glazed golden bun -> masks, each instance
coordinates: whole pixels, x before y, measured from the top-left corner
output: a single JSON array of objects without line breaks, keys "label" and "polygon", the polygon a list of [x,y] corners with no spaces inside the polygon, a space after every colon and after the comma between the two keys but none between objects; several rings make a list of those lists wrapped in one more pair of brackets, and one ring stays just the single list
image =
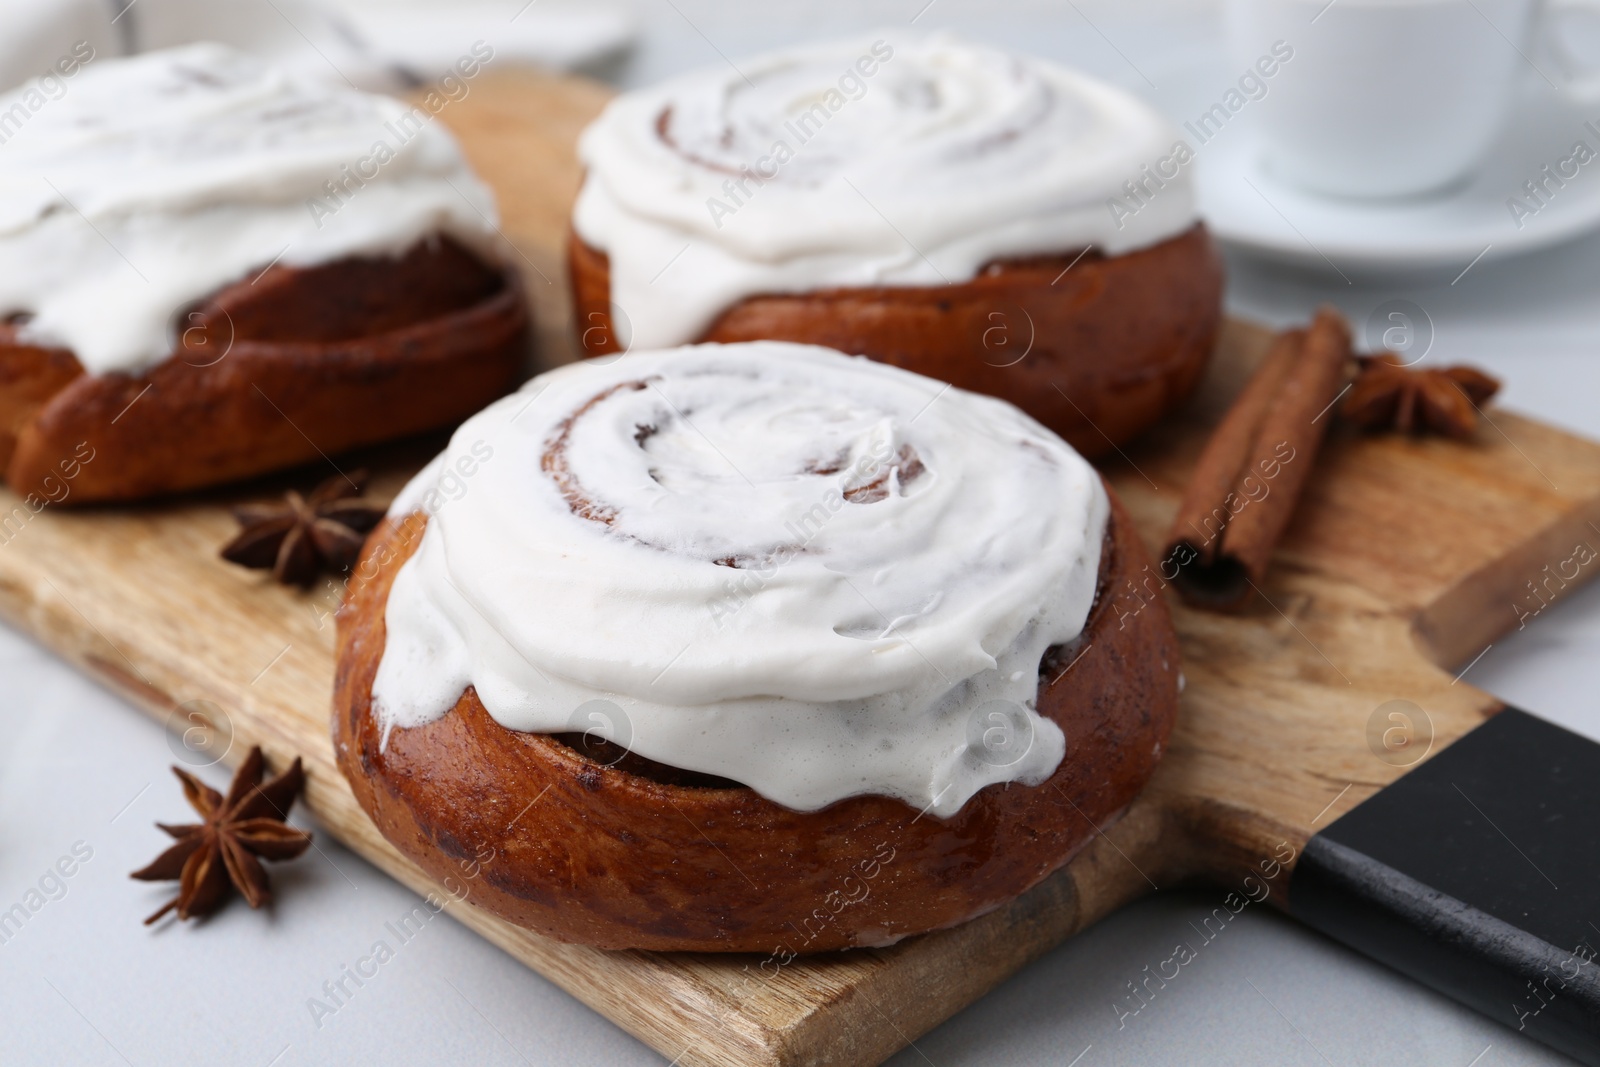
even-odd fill
[{"label": "glazed golden bun", "polygon": [[[763,339],[811,343],[877,359],[970,390],[1003,398],[1028,412],[1089,458],[1108,453],[1176,409],[1195,389],[1213,350],[1222,314],[1223,268],[1207,229],[1199,223],[1185,233],[1144,249],[1110,257],[1091,251],[995,262],[970,281],[945,286],[846,288],[749,297],[725,311],[697,341],[727,343]],[[621,348],[611,320],[609,259],[572,234],[568,249],[579,346],[584,355],[605,355]]]},{"label": "glazed golden bun", "polygon": [[0,469],[15,492],[67,504],[136,499],[237,480],[361,446],[453,424],[517,386],[530,342],[530,313],[516,273],[490,266],[452,240],[422,241],[400,257],[348,259],[316,268],[271,267],[257,279],[231,284],[180,318],[181,333],[173,354],[144,373],[88,375],[70,351],[37,347],[21,340],[16,324],[0,325]]},{"label": "glazed golden bun", "polygon": [[509,730],[492,719],[471,687],[444,716],[424,726],[394,729],[385,741],[371,705],[372,686],[385,646],[385,604],[395,575],[417,546],[427,520],[421,512],[381,525],[370,537],[339,618],[333,729],[337,760],[361,805],[389,841],[450,890],[509,922],[556,939],[606,948],[797,954],[880,944],[971,920],[1024,892],[1063,864],[1132,801],[1154,770],[1173,725],[1177,707],[1178,645],[1167,607],[1159,597],[1117,609],[1116,593],[1142,574],[1148,558],[1125,511],[1113,496],[1096,600],[1082,637],[1071,647],[1050,649],[1041,665],[1037,708],[1066,732],[1066,757],[1041,786],[993,785],[978,792],[948,821],[924,814],[896,799],[861,795],[809,813],[790,810],[737,783],[664,766],[581,735],[543,735]]}]

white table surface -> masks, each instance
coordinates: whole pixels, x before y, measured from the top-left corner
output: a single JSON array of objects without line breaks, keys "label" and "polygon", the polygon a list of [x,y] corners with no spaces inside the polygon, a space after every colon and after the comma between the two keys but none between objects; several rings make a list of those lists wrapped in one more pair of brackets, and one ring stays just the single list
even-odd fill
[{"label": "white table surface", "polygon": [[[126,879],[164,846],[151,821],[185,818],[166,731],[16,633],[0,629],[0,892],[0,912],[13,905],[80,841],[94,854],[0,951],[0,1064],[194,1064],[660,1064],[664,1059],[450,919],[431,921],[334,1014],[316,1021],[307,1003],[387,932],[383,924],[411,910],[417,898],[321,833],[316,852],[271,870],[281,903],[261,913],[235,903],[207,922],[140,926],[168,890]],[[1050,954],[892,1060],[895,1065],[1026,1064],[1421,1064],[1474,1067],[1570,1062],[1261,907],[1249,909],[1174,983],[1119,1031],[1113,1004],[1146,964],[1164,958],[1221,894],[1171,892],[1132,906]],[[1331,299],[1359,323],[1384,300],[1406,298],[1427,309],[1438,333],[1433,358],[1475,362],[1506,378],[1504,404],[1600,438],[1600,237],[1591,237],[1533,258],[1477,267],[1452,287],[1451,276],[1356,284],[1232,258],[1229,300],[1233,312],[1277,323],[1303,319],[1314,305]],[[939,0],[917,19],[1069,60],[1137,90],[1139,74],[1216,49],[1215,23],[1205,9],[1010,2],[982,6]],[[908,21],[925,2],[836,1],[783,11],[726,1],[640,0],[645,42],[629,64],[611,73],[628,85],[767,45]],[[1494,646],[1467,674],[1470,682],[1582,732],[1600,738],[1600,587],[1589,587]]]}]

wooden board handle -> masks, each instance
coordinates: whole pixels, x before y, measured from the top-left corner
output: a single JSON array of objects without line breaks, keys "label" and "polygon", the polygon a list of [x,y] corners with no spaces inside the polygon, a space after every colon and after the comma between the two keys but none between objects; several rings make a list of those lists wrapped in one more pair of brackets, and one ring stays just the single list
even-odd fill
[{"label": "wooden board handle", "polygon": [[1307,924],[1520,1032],[1594,1067],[1600,1067],[1600,890],[1600,744],[1512,708],[1497,715],[1343,816],[1307,842],[1290,886],[1289,911]]}]

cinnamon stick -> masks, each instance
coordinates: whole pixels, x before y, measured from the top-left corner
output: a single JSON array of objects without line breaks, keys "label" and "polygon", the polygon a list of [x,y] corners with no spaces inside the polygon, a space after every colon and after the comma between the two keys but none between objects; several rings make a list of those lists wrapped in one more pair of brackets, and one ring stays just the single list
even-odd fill
[{"label": "cinnamon stick", "polygon": [[1324,436],[1334,417],[1330,408],[1343,385],[1352,345],[1348,326],[1336,310],[1321,308],[1309,328],[1290,330],[1276,336],[1269,352],[1221,422],[1200,457],[1176,517],[1164,558],[1175,572],[1173,582],[1187,602],[1204,607],[1233,611],[1247,604],[1264,579],[1271,554],[1291,518]]}]

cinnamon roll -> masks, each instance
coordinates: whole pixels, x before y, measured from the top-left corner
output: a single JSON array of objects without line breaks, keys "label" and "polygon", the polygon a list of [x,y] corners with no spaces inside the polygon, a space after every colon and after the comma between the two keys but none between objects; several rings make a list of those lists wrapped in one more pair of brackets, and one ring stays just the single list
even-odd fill
[{"label": "cinnamon roll", "polygon": [[[516,275],[502,254],[492,194],[470,171],[452,137],[425,111],[387,98],[311,82],[219,45],[206,44],[87,64],[60,98],[27,107],[0,152],[0,469],[13,489],[64,503],[134,498],[219,483],[457,421],[515,386],[529,342],[529,312]],[[0,96],[0,113],[12,115],[36,87]]]},{"label": "cinnamon roll", "polygon": [[573,214],[569,253],[580,345],[590,355],[699,341],[794,340],[865,355],[1012,401],[1091,456],[1112,448],[1174,408],[1196,386],[1219,327],[1222,287],[1220,259],[1195,213],[1188,169],[1193,149],[1152,109],[1119,90],[1053,64],[936,36],[882,38],[801,48],[713,69],[615,99],[579,141],[587,175]]},{"label": "cinnamon roll", "polygon": [[1117,610],[1119,591],[1147,562],[1129,521],[1091,466],[1059,438],[1011,405],[869,360],[787,342],[694,346],[580,363],[543,375],[463,424],[446,450],[408,485],[366,547],[340,618],[334,725],[337,758],[364,809],[399,850],[483,908],[548,936],[610,948],[798,953],[886,943],[978,916],[1040,881],[1126,806],[1155,767],[1176,712],[1177,641],[1160,598]]}]

